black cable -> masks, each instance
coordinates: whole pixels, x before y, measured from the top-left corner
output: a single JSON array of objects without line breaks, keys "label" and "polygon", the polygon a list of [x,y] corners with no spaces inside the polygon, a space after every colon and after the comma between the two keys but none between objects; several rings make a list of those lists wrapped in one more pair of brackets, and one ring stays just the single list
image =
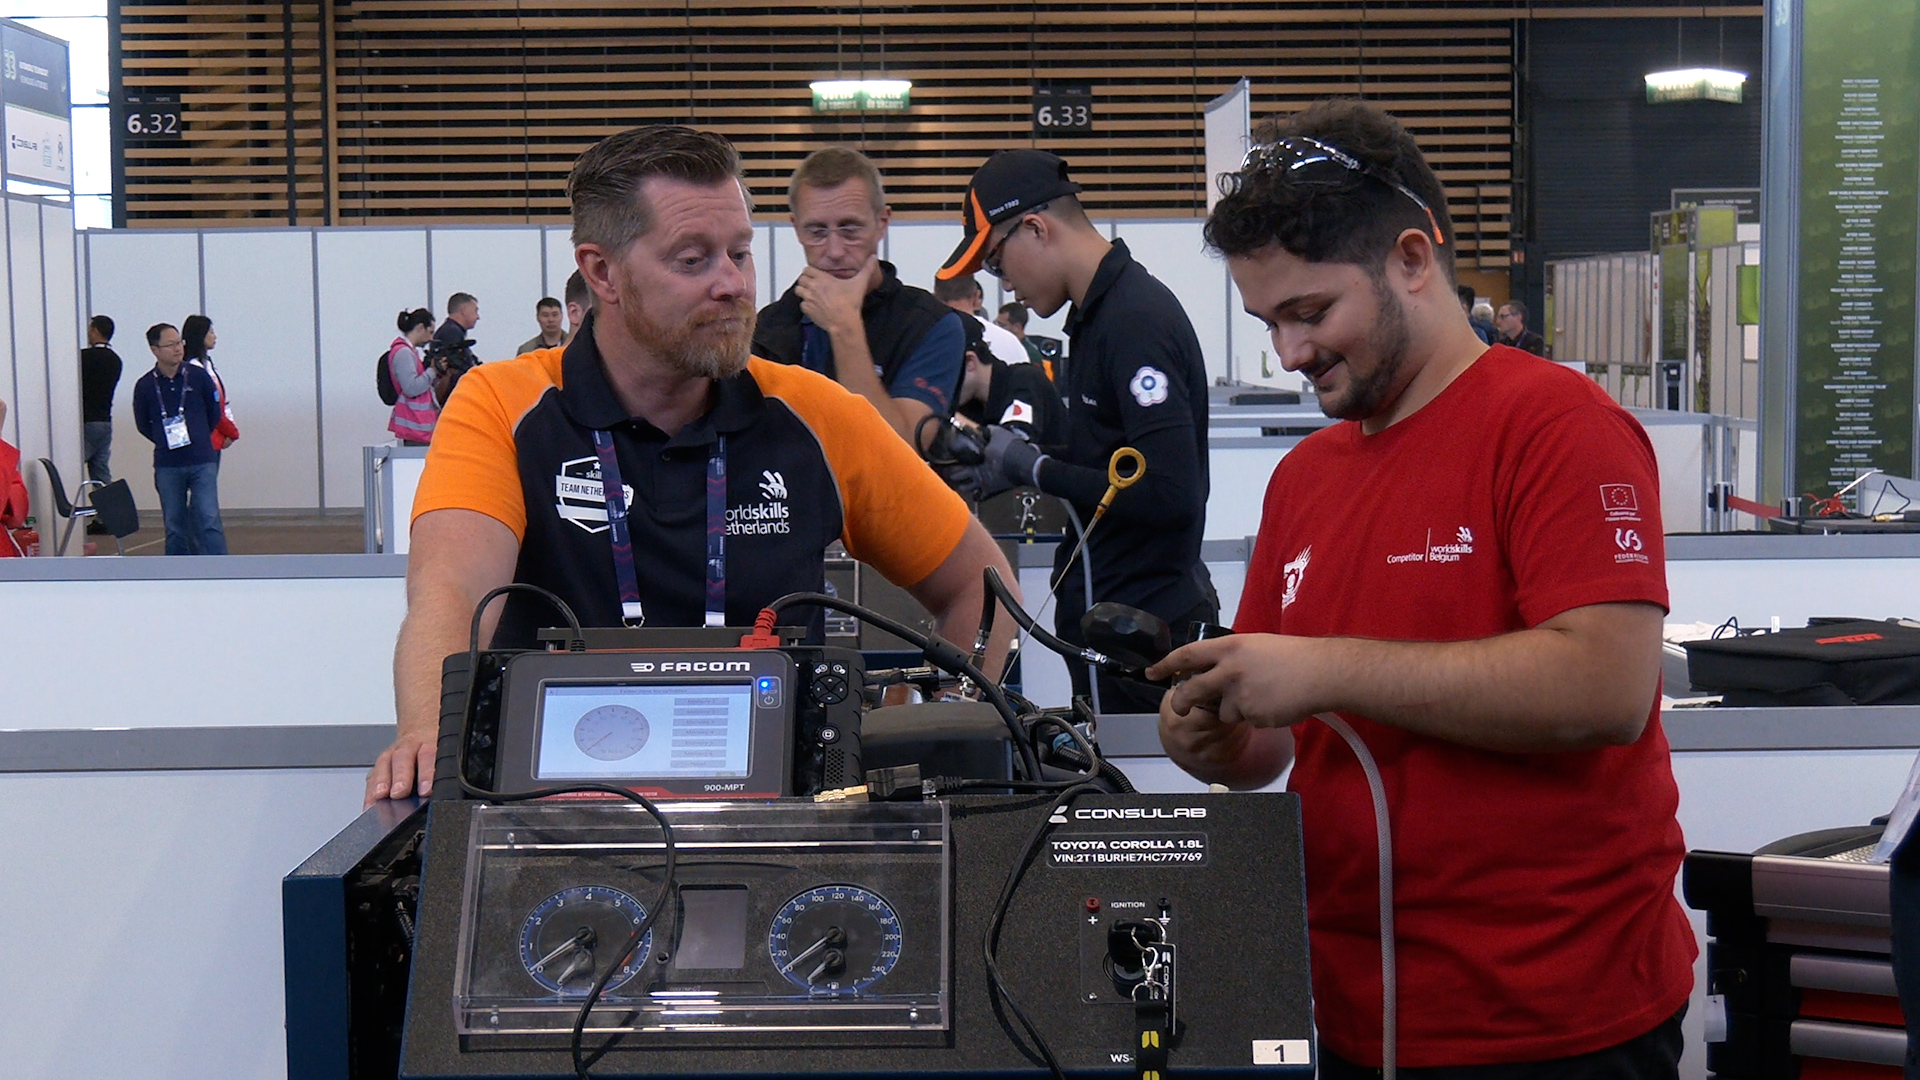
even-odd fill
[{"label": "black cable", "polygon": [[816,606],[849,614],[915,645],[930,663],[953,675],[970,679],[1000,714],[1011,735],[1027,779],[1039,781],[1042,774],[1032,746],[1003,690],[970,662],[957,647],[936,636],[930,636],[880,613],[837,597],[819,593],[800,592],[787,594],[769,603],[764,610],[775,613],[793,606]]},{"label": "black cable", "polygon": [[1056,1080],[1066,1080],[1064,1072],[1043,1036],[1009,991],[997,961],[998,940],[1014,893],[1027,867],[1033,859],[1050,825],[1050,819],[1080,794],[1099,790],[1094,784],[1076,783],[1059,794],[1028,838],[1003,887],[985,937],[984,956],[990,989],[998,994],[1025,1031]]},{"label": "black cable", "polygon": [[927,440],[923,438],[927,424],[932,423],[944,425],[948,423],[947,418],[936,412],[930,412],[920,418],[915,427],[913,434],[912,444],[925,462],[934,467],[945,467],[972,464],[949,456],[936,457],[933,452],[938,439],[937,434],[934,440]]},{"label": "black cable", "polygon": [[1103,757],[1088,738],[1066,718],[1049,714],[1041,714],[1034,722],[1035,739],[1037,743],[1037,731],[1041,726],[1050,724],[1058,727],[1069,736],[1089,764],[1074,778],[1076,782],[1093,780],[1101,774],[1100,766],[1104,764]]},{"label": "black cable", "polygon": [[[982,612],[973,651],[969,659],[972,666],[984,670],[985,656],[988,649],[991,631],[995,621],[996,604],[994,595],[990,594],[983,596]],[[989,567],[987,572],[993,572],[993,568]]]},{"label": "black cable", "polygon": [[485,608],[495,598],[509,592],[526,591],[549,601],[565,618],[576,642],[584,639],[576,613],[559,596],[539,586],[514,582],[491,590],[476,604],[471,622],[468,660],[469,680],[457,759],[458,781],[462,790],[472,798],[495,803],[525,802],[560,794],[601,793],[616,796],[638,805],[660,825],[663,845],[662,882],[653,902],[601,976],[596,979],[583,1002],[570,1033],[569,1047],[576,1080],[590,1080],[588,1069],[618,1041],[618,1034],[589,1055],[582,1054],[585,1025],[607,984],[650,931],[673,894],[676,852],[670,823],[651,801],[631,790],[607,784],[587,782],[548,787],[521,793],[494,792],[474,785],[467,778],[468,731],[472,728],[480,679],[480,632]]},{"label": "black cable", "polygon": [[1099,651],[1086,647],[1074,646],[1041,627],[1016,601],[995,568],[988,567],[982,572],[987,591],[1004,606],[1020,628],[1030,634],[1036,642],[1071,660],[1079,660],[1113,671],[1124,672],[1131,671]]}]

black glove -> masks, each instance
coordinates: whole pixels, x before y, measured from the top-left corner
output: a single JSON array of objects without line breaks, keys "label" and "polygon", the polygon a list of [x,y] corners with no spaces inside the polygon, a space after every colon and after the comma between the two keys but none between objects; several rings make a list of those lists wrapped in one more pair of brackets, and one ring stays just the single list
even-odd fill
[{"label": "black glove", "polygon": [[952,488],[971,503],[978,503],[1006,491],[1012,486],[997,474],[990,472],[982,465],[950,465],[935,467],[935,472]]},{"label": "black glove", "polygon": [[1022,433],[1010,428],[996,425],[986,428],[987,442],[984,451],[985,460],[981,470],[984,475],[1001,478],[1009,486],[1038,486],[1036,473],[1038,462],[1046,456]]}]

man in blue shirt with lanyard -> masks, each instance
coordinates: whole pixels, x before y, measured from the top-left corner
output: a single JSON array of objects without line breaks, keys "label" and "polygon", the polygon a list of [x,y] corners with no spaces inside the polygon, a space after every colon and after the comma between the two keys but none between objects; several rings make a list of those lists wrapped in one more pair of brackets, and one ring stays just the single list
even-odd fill
[{"label": "man in blue shirt with lanyard", "polygon": [[[567,345],[476,368],[462,380],[439,420],[414,503],[405,618],[394,655],[398,738],[368,774],[367,801],[431,791],[443,658],[466,647],[469,622],[480,596],[509,580],[539,585],[560,595],[589,626],[749,625],[761,607],[784,593],[821,589],[825,548],[835,540],[917,598],[949,641],[971,642],[980,619],[986,566],[1012,577],[997,545],[871,403],[817,372],[748,356],[754,325],[753,228],[737,154],[723,138],[681,127],[650,127],[615,134],[580,157],[569,182],[577,263],[594,296],[593,312]],[[486,614],[482,640],[497,648],[532,647],[534,631],[557,618],[540,603],[516,592]],[[995,665],[1011,644],[1011,620],[1002,619],[987,659]]]},{"label": "man in blue shirt with lanyard", "polygon": [[164,322],[148,328],[147,340],[156,360],[155,367],[137,381],[131,398],[137,431],[154,443],[155,486],[162,506],[167,555],[225,555],[227,551],[217,497],[217,452],[213,447],[212,432],[222,418],[220,399],[210,376],[202,368],[184,363],[184,342],[177,328]]}]

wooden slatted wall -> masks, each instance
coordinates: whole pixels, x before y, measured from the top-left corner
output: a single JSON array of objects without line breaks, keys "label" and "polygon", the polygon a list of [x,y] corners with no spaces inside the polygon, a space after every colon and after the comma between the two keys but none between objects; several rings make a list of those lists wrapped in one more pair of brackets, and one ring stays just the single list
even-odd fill
[{"label": "wooden slatted wall", "polygon": [[[329,0],[314,2],[155,3],[118,0],[120,74],[124,89],[180,93],[188,108],[188,139],[177,147],[129,147],[123,198],[128,225],[287,221],[284,27],[291,11],[299,221],[335,224],[564,221],[564,179],[575,155],[598,138],[634,124],[680,121],[724,132],[740,146],[762,212],[783,213],[787,175],[808,151],[831,142],[857,143],[881,165],[895,212],[910,217],[953,214],[970,171],[995,148],[1035,144],[1067,156],[1095,214],[1177,216],[1203,213],[1202,107],[1243,75],[1252,80],[1255,115],[1296,108],[1320,96],[1361,93],[1404,118],[1446,184],[1464,259],[1487,268],[1507,265],[1511,208],[1514,32],[1526,13],[1622,17],[1757,13],[1759,9],[1653,3],[1630,7],[1579,0],[1386,0],[1120,0],[1018,4],[971,0],[822,5],[811,0],[624,5],[552,0]],[[813,115],[807,83],[817,78],[861,74],[913,80],[913,107],[907,114]],[[1036,139],[1030,133],[1031,85],[1044,78],[1094,84],[1095,131]]]}]

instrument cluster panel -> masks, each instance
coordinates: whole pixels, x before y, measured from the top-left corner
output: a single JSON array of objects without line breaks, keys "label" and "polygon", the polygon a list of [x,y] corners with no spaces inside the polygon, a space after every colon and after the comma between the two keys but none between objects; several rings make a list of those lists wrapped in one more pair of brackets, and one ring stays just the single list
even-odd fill
[{"label": "instrument cluster panel", "polygon": [[676,854],[675,887],[641,940],[627,947],[657,901],[666,862],[657,824],[635,805],[576,801],[480,807],[472,814],[453,1005],[460,1035],[480,1040],[568,1033],[595,983],[605,981],[585,1029],[593,1033],[669,1037],[674,1033],[833,1031],[847,1034],[946,1030],[947,1025],[949,893],[946,807],[939,803],[842,806],[824,812],[801,805],[680,804],[664,808],[673,826]]}]

